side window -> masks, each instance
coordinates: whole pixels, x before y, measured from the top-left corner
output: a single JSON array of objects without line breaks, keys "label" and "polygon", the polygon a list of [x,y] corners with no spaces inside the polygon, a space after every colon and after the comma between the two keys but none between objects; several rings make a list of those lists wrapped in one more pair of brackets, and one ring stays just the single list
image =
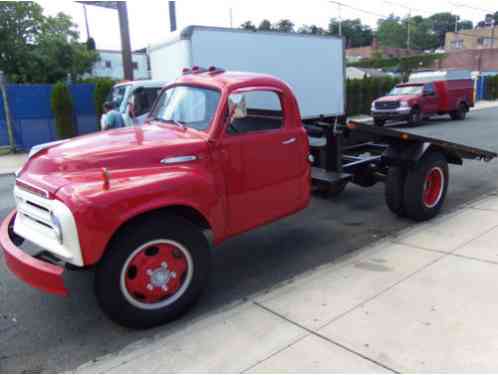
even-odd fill
[{"label": "side window", "polygon": [[135,115],[140,116],[149,112],[157,96],[161,89],[155,88],[144,88],[135,98]]},{"label": "side window", "polygon": [[424,85],[424,90],[423,88],[424,94],[430,95],[434,95],[434,88],[432,83]]},{"label": "side window", "polygon": [[283,126],[283,113],[282,106],[279,94],[272,91],[251,91],[247,92],[237,93],[230,95],[228,103],[229,113],[230,117],[227,132],[230,134],[241,134],[281,129]]}]

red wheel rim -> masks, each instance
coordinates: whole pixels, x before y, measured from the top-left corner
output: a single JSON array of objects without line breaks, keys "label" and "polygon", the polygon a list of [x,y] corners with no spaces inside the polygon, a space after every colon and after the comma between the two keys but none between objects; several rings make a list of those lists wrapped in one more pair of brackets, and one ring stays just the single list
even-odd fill
[{"label": "red wheel rim", "polygon": [[142,308],[160,308],[173,302],[181,296],[190,282],[192,271],[192,263],[190,255],[184,247],[172,241],[162,240],[148,243],[142,246],[133,252],[126,262],[122,270],[121,279],[121,286],[125,296],[132,304]]},{"label": "red wheel rim", "polygon": [[440,167],[435,167],[430,170],[426,177],[424,188],[424,195],[423,199],[426,207],[431,208],[435,207],[439,202],[441,198],[444,186],[444,174]]}]

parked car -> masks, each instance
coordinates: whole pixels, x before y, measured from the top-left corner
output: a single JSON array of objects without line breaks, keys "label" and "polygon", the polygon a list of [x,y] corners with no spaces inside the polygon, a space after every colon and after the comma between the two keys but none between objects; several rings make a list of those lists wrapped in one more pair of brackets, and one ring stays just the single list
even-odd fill
[{"label": "parked car", "polygon": [[[105,101],[113,102],[115,108],[122,114],[124,122],[126,126],[139,125],[143,124],[160,90],[165,86],[166,82],[157,80],[146,80],[142,81],[128,81],[119,83],[113,86]],[[104,113],[101,119],[101,125],[104,121],[106,114]]]},{"label": "parked car", "polygon": [[425,72],[415,73],[411,75],[408,82],[396,85],[387,95],[375,100],[371,106],[371,113],[376,126],[382,126],[388,121],[406,121],[411,125],[417,125],[423,120],[435,115],[449,114],[452,120],[464,120],[469,109],[474,106],[474,85],[470,71],[462,70],[446,70],[448,71]]}]

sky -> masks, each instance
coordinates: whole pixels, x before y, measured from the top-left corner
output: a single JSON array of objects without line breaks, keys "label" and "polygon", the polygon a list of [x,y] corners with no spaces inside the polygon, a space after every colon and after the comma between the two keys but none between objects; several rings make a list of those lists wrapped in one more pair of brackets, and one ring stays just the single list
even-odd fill
[{"label": "sky", "polygon": [[[176,3],[178,28],[183,28],[189,25],[200,25],[230,27],[230,8],[232,12],[232,25],[236,27],[248,20],[258,25],[264,17],[273,22],[286,18],[291,20],[298,26],[305,24],[315,24],[326,28],[330,18],[335,17],[350,18],[359,18],[365,23],[375,28],[378,16],[387,16],[392,13],[401,16],[407,15],[410,11],[409,6],[413,7],[412,15],[418,14],[428,16],[436,12],[447,11],[458,14],[464,19],[470,19],[475,23],[483,19],[486,12],[493,12],[498,10],[497,0],[419,0],[415,2],[411,0],[339,0],[344,6],[339,6],[327,0],[288,1],[266,0],[178,0]],[[159,43],[168,38],[170,28],[167,0],[128,0],[128,9],[132,49],[138,49]],[[96,41],[97,49],[120,50],[119,25],[116,12],[112,10],[87,6],[90,34]],[[83,6],[76,2],[64,0],[37,0],[44,9],[46,15],[54,15],[61,12],[71,15],[78,26],[82,40],[86,40],[86,31],[84,19]]]}]

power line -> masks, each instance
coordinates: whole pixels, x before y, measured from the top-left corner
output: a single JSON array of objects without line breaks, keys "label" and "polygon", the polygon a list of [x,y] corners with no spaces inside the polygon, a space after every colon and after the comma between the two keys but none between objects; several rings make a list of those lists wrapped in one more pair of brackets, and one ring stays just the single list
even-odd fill
[{"label": "power line", "polygon": [[460,3],[448,2],[453,6],[462,8],[466,8],[474,10],[491,14],[494,14],[496,11],[487,10],[482,8],[471,6],[464,4]]}]

